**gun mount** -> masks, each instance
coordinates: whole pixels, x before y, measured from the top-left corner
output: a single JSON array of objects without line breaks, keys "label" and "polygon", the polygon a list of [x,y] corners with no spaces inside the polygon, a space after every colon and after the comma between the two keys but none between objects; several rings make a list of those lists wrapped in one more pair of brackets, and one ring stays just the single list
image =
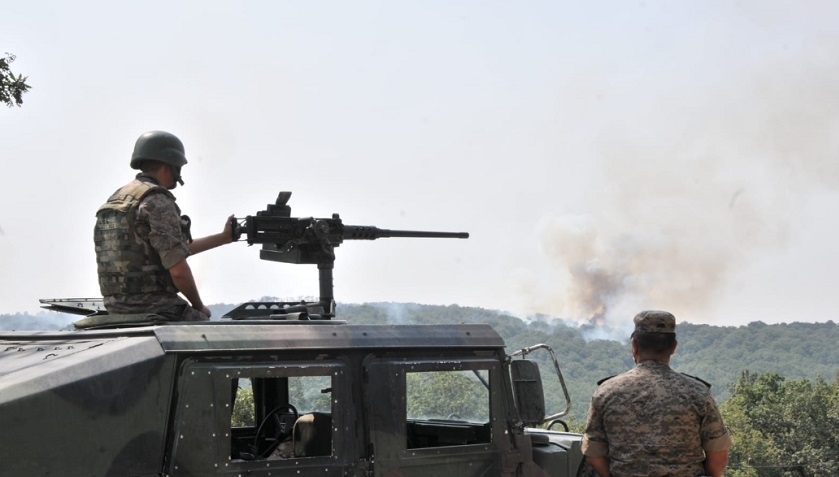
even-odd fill
[{"label": "gun mount", "polygon": [[281,191],[274,204],[268,204],[265,210],[259,211],[255,215],[232,219],[233,241],[245,241],[250,245],[261,244],[260,259],[295,264],[316,264],[319,271],[319,301],[314,303],[268,302],[253,302],[242,304],[224,316],[234,319],[252,318],[255,314],[277,318],[284,317],[300,319],[329,319],[335,316],[333,273],[335,258],[335,249],[346,240],[373,240],[381,238],[468,238],[469,234],[465,232],[412,231],[383,229],[373,226],[344,225],[338,213],[333,214],[331,218],[303,218],[291,217],[291,209],[288,203],[292,192]]}]

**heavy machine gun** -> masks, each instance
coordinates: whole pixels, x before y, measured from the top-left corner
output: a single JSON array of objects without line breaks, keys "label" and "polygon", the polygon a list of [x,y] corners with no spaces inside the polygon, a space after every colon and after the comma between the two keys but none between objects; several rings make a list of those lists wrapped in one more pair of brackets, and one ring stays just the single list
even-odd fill
[{"label": "heavy machine gun", "polygon": [[253,319],[255,315],[277,319],[329,319],[335,316],[335,305],[333,287],[333,273],[335,258],[335,249],[346,240],[372,240],[391,237],[418,238],[468,238],[469,234],[465,232],[446,232],[391,230],[370,226],[344,225],[338,214],[333,214],[331,218],[303,218],[291,217],[291,209],[288,203],[292,192],[281,191],[274,204],[268,204],[265,210],[259,211],[255,215],[232,219],[233,241],[246,241],[249,245],[261,244],[260,259],[295,264],[316,264],[319,271],[319,300],[315,302],[251,302],[243,304],[226,314],[225,317],[235,319]]}]

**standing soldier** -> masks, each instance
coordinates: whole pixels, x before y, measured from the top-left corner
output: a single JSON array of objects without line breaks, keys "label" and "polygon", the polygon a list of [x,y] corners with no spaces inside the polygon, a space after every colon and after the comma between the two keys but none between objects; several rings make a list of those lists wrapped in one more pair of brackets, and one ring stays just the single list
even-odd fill
[{"label": "standing soldier", "polygon": [[702,476],[721,477],[726,466],[731,439],[706,382],[674,371],[669,366],[670,358],[676,350],[675,317],[666,311],[643,311],[634,317],[635,329],[631,336],[632,353],[636,366],[628,372],[601,381],[591,400],[582,447],[586,460],[601,477],[695,477]]},{"label": "standing soldier", "polygon": [[[211,313],[201,299],[187,260],[188,256],[232,242],[231,216],[220,233],[192,240],[189,228],[189,218],[181,214],[171,191],[179,182],[182,186],[181,169],[187,162],[182,142],[175,135],[160,131],[151,131],[140,136],[136,142],[130,166],[141,171],[134,180],[119,189],[98,209],[94,237],[100,288],[108,314],[134,315],[159,315],[164,320],[185,321],[208,320]],[[189,302],[179,296],[179,291]]]}]

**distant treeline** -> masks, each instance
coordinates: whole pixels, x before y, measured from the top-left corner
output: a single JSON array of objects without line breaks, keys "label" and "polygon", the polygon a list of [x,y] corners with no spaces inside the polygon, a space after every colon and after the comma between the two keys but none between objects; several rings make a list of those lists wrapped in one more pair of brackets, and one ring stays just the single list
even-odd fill
[{"label": "distant treeline", "polygon": [[[712,384],[712,392],[721,403],[731,395],[731,389],[746,371],[753,374],[774,373],[790,379],[834,380],[839,374],[839,326],[830,320],[826,323],[766,324],[758,321],[744,326],[729,327],[681,323],[677,325],[678,348],[670,364],[676,370],[702,379]],[[591,395],[600,379],[626,371],[633,366],[628,336],[622,341],[585,339],[594,334],[590,326],[575,326],[561,320],[544,317],[525,320],[500,312],[478,308],[390,303],[339,306],[340,318],[353,323],[429,324],[446,323],[486,323],[491,325],[503,336],[509,352],[539,343],[549,344],[557,354],[572,401],[572,424],[581,424],[585,417]],[[545,375],[547,367],[542,367],[547,401],[558,411],[564,403],[557,380]]]},{"label": "distant treeline", "polygon": [[[745,326],[729,327],[680,323],[677,329],[679,345],[671,364],[678,371],[699,377],[713,385],[713,392],[721,403],[731,395],[731,389],[745,371],[756,374],[775,373],[790,379],[835,379],[839,370],[839,328],[833,321],[824,323],[765,324],[758,321]],[[572,424],[584,420],[590,397],[598,380],[625,371],[633,365],[627,341],[589,340],[592,328],[575,326],[558,319],[543,317],[525,320],[502,312],[473,307],[424,305],[405,303],[370,303],[366,304],[338,304],[338,319],[357,324],[403,324],[488,323],[502,335],[510,352],[542,342],[551,346],[557,354],[572,400]],[[29,330],[70,328],[73,321],[81,317],[45,311],[34,315],[24,314],[0,315],[0,330]],[[564,405],[557,380],[548,375],[543,375],[549,405],[558,410]],[[231,303],[210,306],[215,320],[234,307]]]}]

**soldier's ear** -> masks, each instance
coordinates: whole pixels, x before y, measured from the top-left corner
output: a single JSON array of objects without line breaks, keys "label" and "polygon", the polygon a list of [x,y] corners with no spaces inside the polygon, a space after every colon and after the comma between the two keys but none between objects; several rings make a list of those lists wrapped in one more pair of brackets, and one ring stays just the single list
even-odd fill
[{"label": "soldier's ear", "polygon": [[671,355],[674,354],[678,346],[678,340],[676,339],[674,339],[674,342],[672,350],[670,352]]}]

